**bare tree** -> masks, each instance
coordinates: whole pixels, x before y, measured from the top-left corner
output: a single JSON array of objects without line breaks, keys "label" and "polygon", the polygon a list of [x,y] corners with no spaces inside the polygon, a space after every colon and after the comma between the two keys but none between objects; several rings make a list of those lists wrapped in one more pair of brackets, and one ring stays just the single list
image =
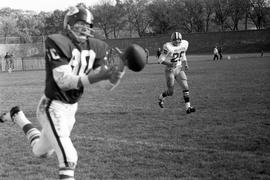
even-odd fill
[{"label": "bare tree", "polygon": [[267,0],[249,0],[250,2],[250,7],[251,7],[249,12],[249,16],[252,21],[258,30],[263,28],[263,24],[266,23],[267,10],[267,6],[269,6],[269,1]]},{"label": "bare tree", "polygon": [[112,24],[113,22],[113,14],[111,13],[113,9],[112,5],[108,3],[103,3],[105,4],[99,5],[94,6],[93,14],[94,16],[94,21],[97,26],[103,30],[104,34],[106,39],[109,39],[109,35],[112,31],[113,32]]},{"label": "bare tree", "polygon": [[126,25],[127,21],[125,13],[125,11],[123,11],[124,5],[118,0],[116,4],[113,9],[113,13],[115,17],[115,22],[116,23],[112,24],[113,30],[113,34],[114,38],[118,38],[119,36],[120,31],[124,29]]},{"label": "bare tree", "polygon": [[94,6],[93,9],[94,21],[97,26],[103,30],[106,39],[110,39],[110,34],[112,34],[114,38],[117,38],[119,34],[120,30],[121,30],[124,28],[125,24],[125,17],[124,12],[122,9],[122,4],[116,4],[115,6],[110,3],[112,2],[106,1],[108,2],[104,1],[102,4]]},{"label": "bare tree", "polygon": [[148,7],[148,13],[151,20],[152,18],[152,21],[150,22],[151,28],[152,26],[154,32],[159,34],[166,33],[172,29],[176,28],[175,21],[172,17],[172,13],[174,13],[174,11],[171,11],[171,8],[169,3],[164,0],[158,0],[156,1],[151,3]]},{"label": "bare tree", "polygon": [[58,10],[54,10],[56,11],[53,11],[53,13],[46,17],[45,18],[45,32],[46,34],[50,34],[62,32],[63,28],[63,23],[64,17],[66,13],[65,11]]},{"label": "bare tree", "polygon": [[203,6],[202,1],[194,0],[185,0],[185,5],[183,13],[184,20],[183,23],[185,27],[188,32],[203,32],[204,30],[204,19],[202,15],[203,13]]},{"label": "bare tree", "polygon": [[147,8],[146,8],[149,3],[149,0],[127,0],[125,1],[124,2],[124,6],[125,4],[129,24],[134,27],[137,33],[140,37],[145,33],[151,22],[151,20],[148,15],[147,10]]},{"label": "bare tree", "polygon": [[214,11],[214,0],[203,0],[204,13],[205,23],[205,32],[208,32],[209,30],[209,26],[211,21],[213,17],[212,18]]},{"label": "bare tree", "polygon": [[16,19],[13,19],[13,17],[0,17],[0,33],[5,37],[9,36],[13,36],[17,34],[17,23]]},{"label": "bare tree", "polygon": [[229,16],[230,12],[228,0],[218,0],[214,1],[215,14],[215,18],[214,20],[216,24],[220,25],[221,29],[219,30],[224,31],[225,29],[225,23],[227,19]]},{"label": "bare tree", "polygon": [[245,13],[246,7],[244,4],[245,2],[245,0],[228,0],[228,4],[230,12],[230,16],[229,14],[232,23],[231,24],[227,23],[227,26],[231,28],[230,29],[234,31],[238,31],[239,30],[238,25],[240,20],[243,19]]}]

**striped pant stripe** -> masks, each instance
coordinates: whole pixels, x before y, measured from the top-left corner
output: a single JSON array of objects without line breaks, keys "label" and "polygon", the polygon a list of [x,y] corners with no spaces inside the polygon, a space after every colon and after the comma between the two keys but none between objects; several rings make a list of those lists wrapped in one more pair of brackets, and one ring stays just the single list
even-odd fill
[{"label": "striped pant stripe", "polygon": [[48,118],[50,124],[54,135],[57,141],[59,147],[62,153],[63,159],[66,166],[68,167],[69,164],[68,163],[66,154],[64,148],[62,144],[59,136],[56,130],[51,116],[49,110],[50,106],[52,102],[52,100],[49,100],[46,108],[46,114]]}]

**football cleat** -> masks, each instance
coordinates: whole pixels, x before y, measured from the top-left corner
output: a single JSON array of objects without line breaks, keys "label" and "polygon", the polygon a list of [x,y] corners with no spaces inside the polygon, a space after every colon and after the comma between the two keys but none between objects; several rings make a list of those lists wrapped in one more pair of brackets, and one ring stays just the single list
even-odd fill
[{"label": "football cleat", "polygon": [[197,110],[193,107],[189,107],[186,111],[187,115],[188,114],[195,112]]},{"label": "football cleat", "polygon": [[11,117],[10,112],[5,112],[7,113],[2,113],[0,117],[0,122],[3,123],[7,121],[13,121],[13,119]]},{"label": "football cleat", "polygon": [[19,112],[20,110],[18,106],[14,106],[16,107],[12,107],[10,111],[11,112],[3,113],[0,117],[0,122],[3,123],[7,121],[13,121],[13,118],[12,118],[15,114]]},{"label": "football cleat", "polygon": [[11,120],[10,115],[9,113],[4,113],[2,114],[1,114],[0,118],[0,122],[3,123],[9,120]]},{"label": "football cleat", "polygon": [[159,100],[158,105],[159,103],[160,108],[164,108],[164,101],[163,100]]}]

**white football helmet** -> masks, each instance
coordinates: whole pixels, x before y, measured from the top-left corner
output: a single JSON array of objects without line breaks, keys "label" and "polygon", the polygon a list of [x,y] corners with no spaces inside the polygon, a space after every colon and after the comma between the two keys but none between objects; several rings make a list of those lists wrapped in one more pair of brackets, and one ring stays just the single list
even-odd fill
[{"label": "white football helmet", "polygon": [[180,45],[181,41],[182,41],[182,37],[181,33],[177,32],[173,32],[175,33],[172,33],[171,37],[171,41],[174,46],[176,46]]},{"label": "white football helmet", "polygon": [[93,26],[93,16],[91,12],[87,9],[83,7],[70,7],[69,10],[65,16],[64,21],[64,28],[67,32],[70,37],[76,41],[79,42],[85,41],[88,37],[93,37],[93,31],[94,33]]}]

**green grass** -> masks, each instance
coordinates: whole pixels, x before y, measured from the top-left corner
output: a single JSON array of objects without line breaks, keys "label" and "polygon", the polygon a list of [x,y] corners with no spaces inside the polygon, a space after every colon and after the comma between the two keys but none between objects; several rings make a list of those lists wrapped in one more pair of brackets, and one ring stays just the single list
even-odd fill
[{"label": "green grass", "polygon": [[[176,84],[174,96],[166,99],[165,104],[166,108],[160,109],[157,104],[157,97],[166,87],[163,66],[156,64],[148,65],[141,73],[127,72],[120,85],[112,92],[101,90],[94,86],[87,89],[80,103],[76,117],[77,121],[71,135],[72,140],[79,154],[79,160],[75,174],[77,180],[96,179],[241,179],[270,179],[270,62],[268,57],[245,57],[237,59],[225,60],[217,62],[203,59],[189,62],[190,70],[187,74],[189,79],[191,101],[198,111],[194,114],[186,115],[185,113],[181,88]],[[21,131],[15,124],[0,124],[0,141],[1,145],[0,162],[0,180],[11,180],[20,179],[25,180],[58,179],[58,164],[55,155],[48,159],[40,159],[32,156],[31,149]],[[0,73],[0,111],[8,111],[12,105],[20,105],[24,112],[35,125],[39,126],[35,117],[36,106],[43,91],[44,77],[44,71],[27,71],[29,72]]]}]

